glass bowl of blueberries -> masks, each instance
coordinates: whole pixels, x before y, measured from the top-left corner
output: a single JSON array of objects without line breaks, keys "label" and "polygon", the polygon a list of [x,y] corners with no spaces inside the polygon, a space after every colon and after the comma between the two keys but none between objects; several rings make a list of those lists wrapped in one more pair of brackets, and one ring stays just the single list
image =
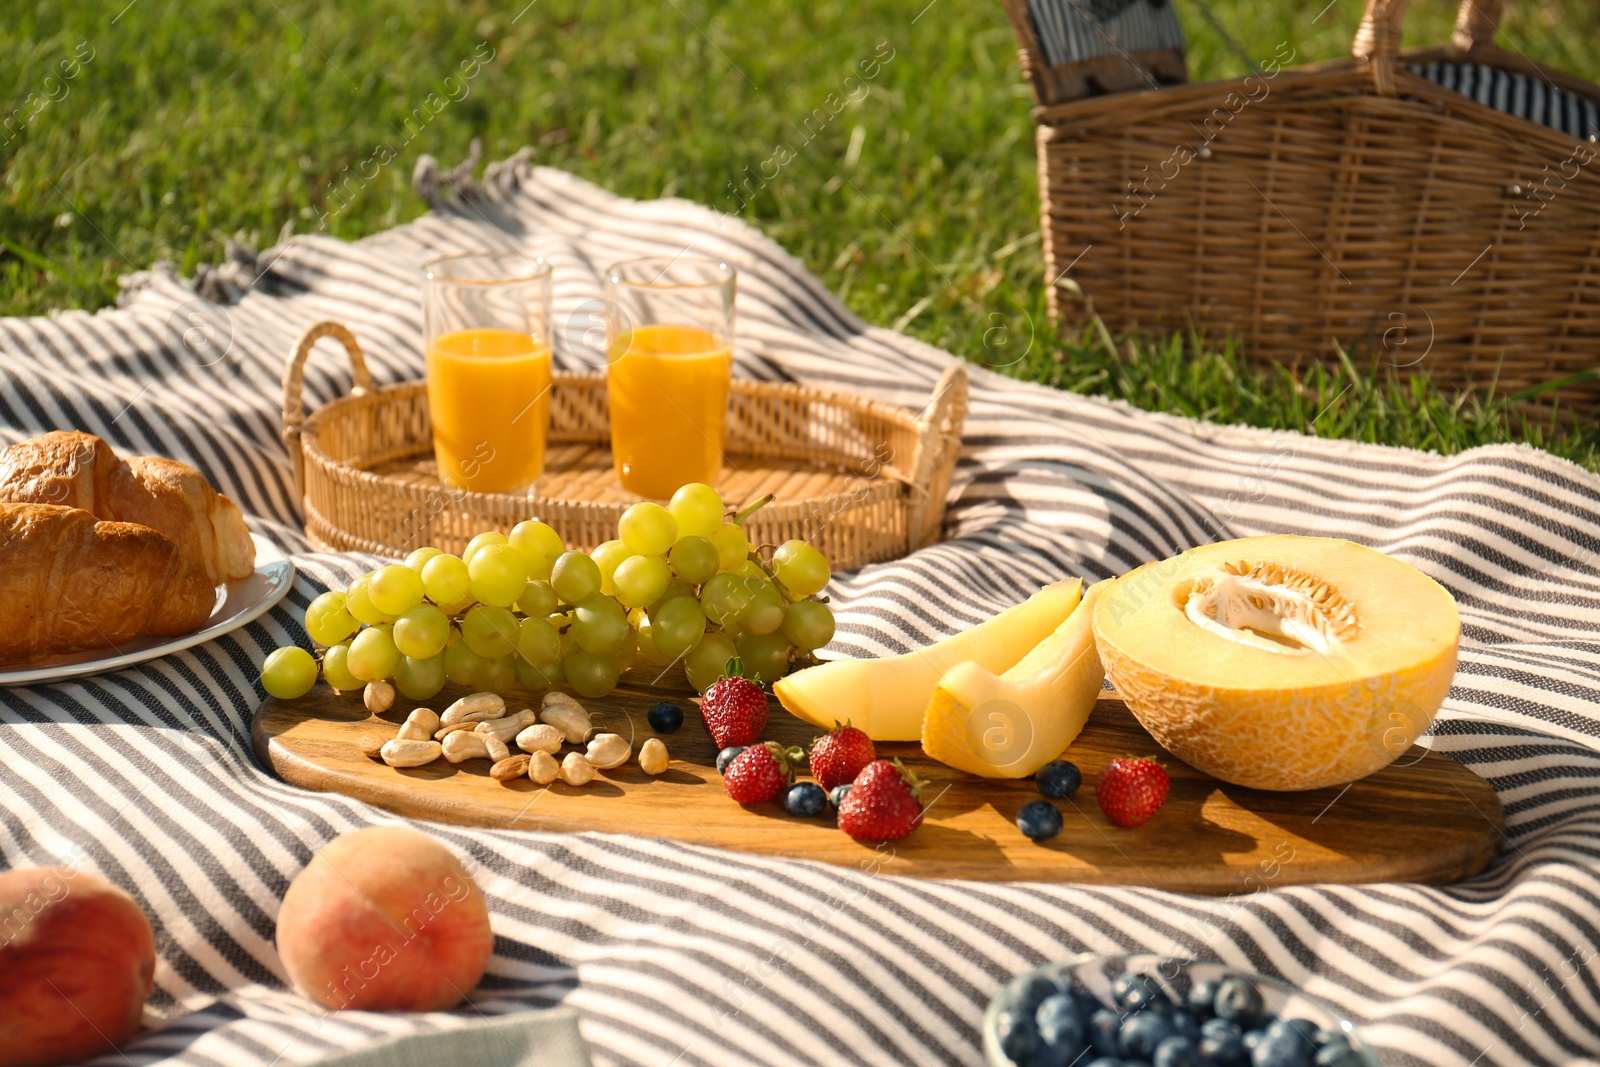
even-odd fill
[{"label": "glass bowl of blueberries", "polygon": [[990,1067],[1381,1067],[1378,1059],[1348,1020],[1318,1000],[1279,980],[1240,972],[1219,963],[1181,960],[1155,954],[1091,955],[1050,963],[1010,980],[990,1002],[984,1019],[983,1044]]}]

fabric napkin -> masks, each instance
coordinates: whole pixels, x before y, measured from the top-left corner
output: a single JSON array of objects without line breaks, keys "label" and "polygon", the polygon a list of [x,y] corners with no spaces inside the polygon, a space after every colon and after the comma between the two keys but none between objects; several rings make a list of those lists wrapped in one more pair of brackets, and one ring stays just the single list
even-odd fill
[{"label": "fabric napkin", "polygon": [[558,1008],[542,1011],[521,1013],[505,1018],[444,1031],[437,1031],[389,1040],[358,1051],[319,1061],[318,1067],[593,1067],[579,1030],[577,1013],[571,1009]]}]

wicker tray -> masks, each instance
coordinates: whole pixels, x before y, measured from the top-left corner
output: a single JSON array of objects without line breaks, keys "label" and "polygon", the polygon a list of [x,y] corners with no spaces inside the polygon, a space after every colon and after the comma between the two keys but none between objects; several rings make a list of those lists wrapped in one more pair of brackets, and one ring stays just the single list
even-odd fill
[{"label": "wicker tray", "polygon": [[[536,517],[552,525],[571,547],[587,550],[612,537],[622,510],[639,498],[620,487],[612,467],[604,374],[554,374],[545,476],[530,493],[466,493],[442,484],[435,468],[425,384],[418,380],[375,388],[356,337],[338,322],[320,322],[304,332],[289,358],[283,378],[283,439],[292,459],[310,540],[325,549],[401,556],[424,544],[459,553],[474,534]],[[752,544],[775,544],[799,536],[819,547],[838,571],[902,556],[940,539],[947,491],[958,454],[967,400],[967,373],[959,363],[945,370],[928,404],[919,412],[848,395],[789,385],[734,379],[730,402],[726,460],[717,488],[731,505],[772,493],[776,498],[745,523]],[[303,367],[317,342],[326,336],[342,341],[353,368],[354,390],[306,416],[302,396]]]}]

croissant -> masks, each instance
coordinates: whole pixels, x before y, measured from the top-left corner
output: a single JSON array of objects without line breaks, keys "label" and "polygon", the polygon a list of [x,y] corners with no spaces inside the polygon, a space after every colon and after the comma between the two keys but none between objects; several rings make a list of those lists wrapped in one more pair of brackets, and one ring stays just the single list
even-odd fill
[{"label": "croissant", "polygon": [[173,541],[150,527],[125,522],[99,521],[87,510],[49,504],[0,504],[0,664],[26,663],[53,654],[116,646],[140,636],[176,636],[193,631],[205,622],[215,606],[216,589],[200,568],[186,565]]},{"label": "croissant", "polygon": [[254,546],[237,505],[214,490],[193,467],[168,459],[144,456],[120,460],[105,441],[87,433],[55,431],[0,449],[0,502],[42,504],[81,508],[102,520],[138,524],[158,531],[172,542],[183,565],[201,572],[213,585],[250,576],[254,569]]}]

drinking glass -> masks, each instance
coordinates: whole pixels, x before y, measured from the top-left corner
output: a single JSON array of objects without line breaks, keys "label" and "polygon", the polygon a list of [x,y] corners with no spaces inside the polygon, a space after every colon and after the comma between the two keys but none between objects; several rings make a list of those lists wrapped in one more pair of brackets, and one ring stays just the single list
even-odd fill
[{"label": "drinking glass", "polygon": [[607,385],[613,460],[622,487],[646,498],[665,499],[689,481],[716,485],[723,464],[734,333],[735,270],[718,260],[679,256],[629,260],[611,266],[606,273],[605,292],[608,360]]},{"label": "drinking glass", "polygon": [[550,414],[551,360],[549,333],[552,270],[544,261],[513,253],[476,252],[439,257],[424,265],[424,323],[427,389],[440,479],[456,488],[482,492],[514,491],[529,487],[542,475]]}]

